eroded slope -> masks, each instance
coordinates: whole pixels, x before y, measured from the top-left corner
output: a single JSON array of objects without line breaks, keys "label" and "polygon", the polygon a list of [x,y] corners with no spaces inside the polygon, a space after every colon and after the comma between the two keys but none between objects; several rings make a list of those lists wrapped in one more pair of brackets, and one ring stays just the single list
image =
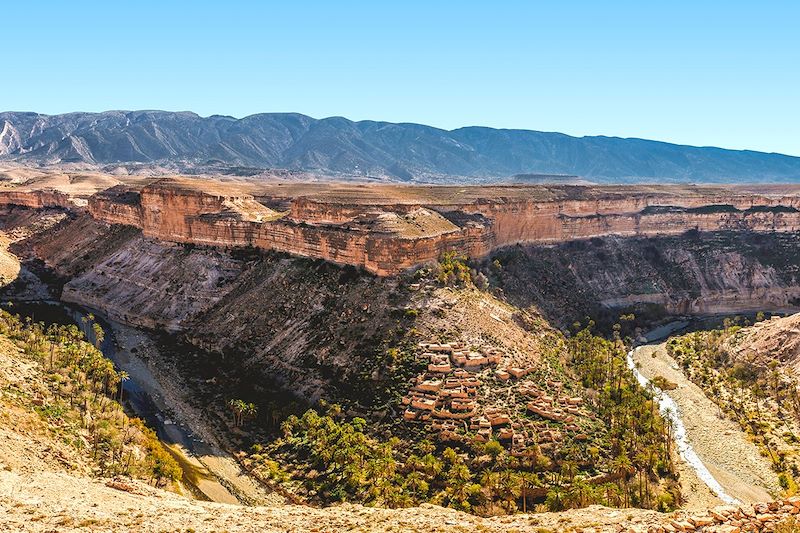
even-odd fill
[{"label": "eroded slope", "polygon": [[670,314],[737,313],[743,312],[796,310],[800,301],[800,256],[796,253],[800,240],[795,234],[753,234],[745,232],[690,232],[681,236],[645,238],[605,237],[550,246],[520,246],[507,248],[494,253],[486,262],[486,272],[495,279],[510,301],[523,307],[533,305],[545,311],[550,320],[568,326],[571,321],[610,314],[613,322],[621,310],[631,309],[644,316],[660,317]]}]

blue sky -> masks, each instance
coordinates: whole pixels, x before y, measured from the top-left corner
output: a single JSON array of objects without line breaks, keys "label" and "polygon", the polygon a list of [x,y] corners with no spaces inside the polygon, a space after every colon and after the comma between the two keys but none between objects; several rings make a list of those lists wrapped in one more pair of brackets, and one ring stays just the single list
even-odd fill
[{"label": "blue sky", "polygon": [[610,135],[800,154],[800,1],[773,1],[491,1],[314,2],[176,1],[96,2],[40,0],[36,2],[4,2],[0,13],[4,50],[0,73],[0,109],[52,113],[117,109],[192,110],[202,115],[223,114],[239,117],[258,112],[296,111],[310,115],[424,123],[449,129],[467,125],[559,131],[574,135]]}]

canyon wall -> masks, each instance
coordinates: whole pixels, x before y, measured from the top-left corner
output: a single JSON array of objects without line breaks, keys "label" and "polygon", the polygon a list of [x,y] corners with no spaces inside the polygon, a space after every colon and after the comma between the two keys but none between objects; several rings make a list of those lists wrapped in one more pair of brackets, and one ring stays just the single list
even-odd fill
[{"label": "canyon wall", "polygon": [[692,232],[674,236],[628,237],[609,236],[549,245],[522,245],[498,250],[489,257],[500,265],[497,269],[487,260],[486,269],[513,303],[522,307],[534,306],[544,311],[553,322],[565,327],[589,317],[597,319],[606,313],[611,323],[616,322],[621,309],[629,309],[639,317],[690,314],[725,314],[762,311],[796,312],[800,306],[800,234],[791,232],[762,233],[734,231],[718,231],[706,233]]},{"label": "canyon wall", "polygon": [[435,259],[448,250],[457,250],[473,257],[484,256],[490,249],[493,241],[491,229],[473,221],[453,230],[412,237],[375,230],[368,225],[322,223],[312,224],[286,216],[269,221],[253,220],[250,213],[236,209],[253,198],[212,194],[195,190],[156,185],[142,190],[138,204],[121,202],[116,195],[97,195],[89,199],[89,212],[95,218],[110,224],[125,224],[139,227],[145,236],[166,241],[225,247],[257,247],[309,258],[322,259],[339,264],[359,266],[379,275],[393,275],[418,264]]},{"label": "canyon wall", "polygon": [[515,200],[502,202],[478,202],[460,207],[466,212],[480,213],[492,221],[495,234],[495,246],[501,246],[518,243],[535,243],[558,242],[609,235],[648,235],[681,233],[691,229],[710,231],[729,229],[747,229],[753,231],[795,231],[800,225],[799,201],[797,197],[772,198],[756,195],[708,194],[700,196],[663,195],[631,196],[627,198],[596,200],[548,201]]},{"label": "canyon wall", "polygon": [[73,210],[77,210],[83,208],[86,204],[85,200],[77,199],[73,198],[69,195],[60,191],[43,189],[41,190],[31,190],[11,189],[11,190],[0,190],[0,206],[20,206],[33,209],[54,208],[59,208]]},{"label": "canyon wall", "polygon": [[[494,249],[518,243],[554,243],[605,236],[677,235],[693,229],[704,231],[794,232],[800,230],[800,199],[796,196],[770,196],[730,191],[723,188],[688,189],[688,193],[640,191],[635,188],[614,190],[588,189],[594,197],[585,192],[566,191],[564,198],[535,199],[534,189],[527,197],[524,189],[513,191],[514,195],[458,201],[430,200],[394,201],[390,199],[380,202],[371,197],[360,202],[337,198],[299,196],[291,201],[286,212],[272,211],[252,197],[219,184],[207,188],[192,183],[167,179],[158,181],[136,192],[119,187],[90,197],[88,210],[94,218],[112,224],[124,224],[140,228],[145,236],[165,241],[227,247],[256,247],[363,268],[378,275],[394,275],[416,265],[437,259],[444,251],[454,250],[474,258],[484,257]],[[415,214],[423,213],[426,225],[416,223]]]}]

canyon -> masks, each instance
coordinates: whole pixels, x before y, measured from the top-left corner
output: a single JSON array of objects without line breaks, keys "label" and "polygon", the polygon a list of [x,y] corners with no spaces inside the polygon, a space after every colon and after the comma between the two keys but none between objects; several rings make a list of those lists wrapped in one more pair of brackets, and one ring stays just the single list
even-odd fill
[{"label": "canyon", "polygon": [[[391,280],[417,266],[434,264],[446,251],[471,257],[515,305],[543,310],[553,323],[565,325],[589,315],[597,319],[606,309],[627,309],[664,314],[732,313],[764,310],[789,312],[800,303],[800,266],[794,251],[800,243],[800,187],[784,185],[750,187],[636,186],[528,186],[450,187],[235,181],[172,177],[146,180],[66,173],[55,176],[40,172],[6,181],[0,189],[0,204],[9,213],[59,211],[67,218],[48,232],[25,242],[29,253],[65,278],[62,298],[105,311],[117,319],[139,326],[176,331],[190,329],[199,317],[215,323],[214,310],[234,297],[246,297],[235,288],[255,284],[270,292],[263,280],[277,275],[278,256],[305,258],[357,269]],[[262,259],[256,269],[244,259],[262,254],[280,254]],[[262,308],[260,302],[248,300],[248,308]],[[300,267],[291,277],[303,275]]]},{"label": "canyon", "polygon": [[[798,309],[800,293],[798,190],[792,187],[586,186],[442,187],[231,181],[177,177],[152,179],[78,178],[29,178],[0,188],[0,221],[10,254],[21,262],[15,278],[4,290],[4,299],[60,300],[97,313],[108,321],[135,327],[152,338],[154,374],[207,418],[211,433],[232,436],[235,450],[250,449],[227,419],[225,404],[234,394],[257,402],[266,413],[260,419],[259,438],[271,438],[269,417],[287,416],[274,402],[320,405],[321,401],[341,403],[348,417],[363,417],[376,436],[395,435],[412,445],[425,440],[470,451],[475,444],[500,442],[514,460],[527,460],[530,446],[556,461],[562,448],[582,450],[602,445],[608,430],[589,392],[561,362],[572,322],[592,318],[608,331],[620,314],[635,310],[639,326],[662,322],[670,315]],[[436,280],[447,252],[471,256],[467,269],[476,285],[450,286]],[[47,282],[51,294],[29,294],[34,274]],[[599,483],[609,475],[605,465],[586,478]],[[539,487],[528,494],[542,503],[547,489]],[[306,473],[307,463],[293,463],[292,469]],[[489,281],[481,290],[476,286],[481,275]],[[296,497],[314,497],[301,490]]]},{"label": "canyon", "polygon": [[436,260],[449,250],[477,260],[497,249],[519,244],[551,244],[607,236],[654,236],[677,235],[690,231],[796,232],[800,227],[800,197],[795,186],[752,190],[742,187],[647,186],[535,186],[427,187],[279,184],[230,183],[177,177],[152,180],[144,186],[118,185],[79,199],[56,189],[0,189],[0,205],[19,205],[33,208],[56,207],[87,213],[100,222],[137,227],[145,237],[161,241],[217,247],[262,249],[358,267],[380,276],[393,276],[417,265]]}]

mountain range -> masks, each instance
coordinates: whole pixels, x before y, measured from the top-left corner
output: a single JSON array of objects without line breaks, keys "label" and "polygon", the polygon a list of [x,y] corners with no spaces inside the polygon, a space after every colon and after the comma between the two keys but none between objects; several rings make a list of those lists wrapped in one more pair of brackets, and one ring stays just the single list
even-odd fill
[{"label": "mountain range", "polygon": [[643,139],[599,136],[575,137],[559,133],[479,127],[466,127],[448,131],[420,124],[349,120],[339,117],[316,119],[297,113],[263,113],[240,118],[217,115],[202,117],[192,112],[138,111],[111,111],[99,113],[73,113],[52,115],[24,112],[0,112],[0,160],[39,165],[74,163],[92,165],[165,165],[184,171],[211,168],[285,169],[338,177],[372,177],[397,181],[435,182],[462,179],[478,182],[513,180],[516,175],[576,176],[596,182],[666,181],[673,182],[735,182],[800,181],[800,157],[769,153],[679,145]]}]

